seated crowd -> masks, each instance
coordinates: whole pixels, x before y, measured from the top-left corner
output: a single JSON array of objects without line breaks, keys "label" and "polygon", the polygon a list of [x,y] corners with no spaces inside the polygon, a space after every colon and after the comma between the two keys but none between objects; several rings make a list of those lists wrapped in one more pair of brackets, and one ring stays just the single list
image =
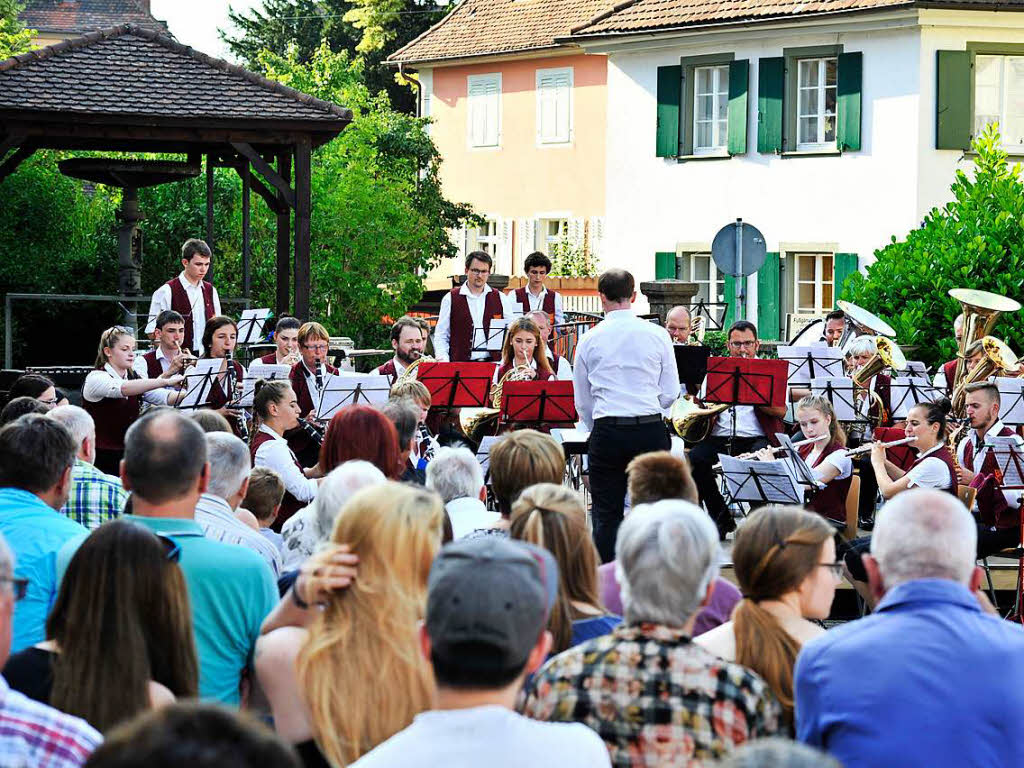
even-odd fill
[{"label": "seated crowd", "polygon": [[666,451],[639,455],[627,468],[629,508],[615,539],[614,560],[601,564],[583,495],[563,484],[566,458],[558,441],[536,430],[510,431],[491,447],[487,475],[467,448],[439,448],[427,461],[417,433],[430,397],[411,385],[382,407],[347,406],[332,416],[313,469],[299,467],[284,435],[299,427],[299,397],[286,381],[265,382],[254,394],[255,428],[248,446],[215,410],[194,418],[156,403],[125,430],[116,477],[97,468],[97,425],[89,411],[67,403],[46,382],[28,381],[0,417],[0,766],[192,766],[580,766],[819,766],[1007,766],[1024,764],[1024,740],[1015,732],[1024,710],[1016,665],[1024,665],[1024,630],[993,615],[979,595],[981,572],[976,566],[977,525],[955,495],[921,487],[894,493],[878,514],[873,537],[859,544],[864,582],[876,609],[865,618],[824,629],[845,565],[833,526],[819,513],[792,506],[763,506],[741,521],[730,551],[738,588],[721,576],[720,528],[701,507],[687,461]]}]

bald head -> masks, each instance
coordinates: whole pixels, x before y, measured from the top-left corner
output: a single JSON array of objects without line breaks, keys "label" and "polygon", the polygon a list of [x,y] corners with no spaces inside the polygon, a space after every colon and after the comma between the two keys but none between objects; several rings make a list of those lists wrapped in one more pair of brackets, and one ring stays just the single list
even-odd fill
[{"label": "bald head", "polygon": [[207,446],[203,430],[193,421],[174,409],[162,408],[150,411],[135,422],[125,435],[124,480],[129,490],[150,504],[161,504],[193,493],[207,460]]},{"label": "bald head", "polygon": [[687,307],[680,305],[672,308],[666,315],[665,327],[674,343],[686,343],[690,336],[692,324],[690,312]]}]

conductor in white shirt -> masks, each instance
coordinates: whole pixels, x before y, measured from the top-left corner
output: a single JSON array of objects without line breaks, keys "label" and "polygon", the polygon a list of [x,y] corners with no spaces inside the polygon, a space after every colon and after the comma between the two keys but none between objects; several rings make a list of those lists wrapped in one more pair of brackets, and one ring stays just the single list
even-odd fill
[{"label": "conductor in white shirt", "polygon": [[662,410],[670,406],[678,396],[680,386],[674,354],[668,334],[662,328],[637,317],[630,308],[635,296],[633,275],[624,270],[611,268],[600,276],[597,287],[606,318],[581,338],[577,347],[574,374],[575,404],[581,420],[590,431],[589,459],[594,541],[603,562],[613,561],[617,532],[623,518],[624,500],[627,488],[626,467],[639,454],[670,449],[670,440],[662,419]]}]

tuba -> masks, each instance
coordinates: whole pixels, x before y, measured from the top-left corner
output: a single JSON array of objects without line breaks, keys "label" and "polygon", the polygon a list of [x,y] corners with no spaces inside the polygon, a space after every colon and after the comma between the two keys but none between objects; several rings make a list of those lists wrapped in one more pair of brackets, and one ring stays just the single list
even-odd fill
[{"label": "tuba", "polygon": [[729,408],[730,404],[717,404],[709,406],[703,406],[693,397],[685,394],[674,402],[665,418],[666,425],[688,445],[693,445],[705,439],[710,432],[712,424],[712,418]]},{"label": "tuba", "polygon": [[895,372],[902,371],[907,368],[907,361],[902,351],[894,342],[887,338],[879,336],[875,338],[876,352],[863,366],[851,376],[855,387],[855,409],[859,414],[864,399],[869,398],[878,406],[879,422],[876,426],[880,426],[888,420],[888,414],[880,397],[868,388],[870,380],[885,368],[890,368]]},{"label": "tuba", "polygon": [[836,302],[837,307],[843,311],[846,317],[846,326],[836,346],[844,349],[849,339],[856,336],[871,335],[878,337],[896,337],[896,332],[892,327],[878,316],[848,301],[840,300]]},{"label": "tuba", "polygon": [[497,422],[501,410],[503,387],[506,382],[525,381],[531,381],[535,379],[537,374],[530,364],[516,366],[507,371],[497,383],[492,386],[490,393],[492,408],[462,408],[459,413],[459,430],[463,436],[475,443],[479,443],[488,427]]},{"label": "tuba", "polygon": [[[957,364],[953,382],[947,382],[951,391],[958,392],[967,374],[966,351],[973,343],[989,336],[1000,315],[1006,312],[1015,312],[1022,306],[1015,300],[985,291],[969,289],[952,289],[947,293],[960,303],[964,320],[962,337],[959,344]],[[952,412],[955,417],[962,417],[963,413],[954,406]]]},{"label": "tuba", "polygon": [[1003,341],[991,336],[985,336],[981,340],[984,356],[974,368],[964,374],[953,392],[952,401],[952,412],[958,413],[964,410],[968,385],[983,381],[1001,372],[1007,374],[1015,373],[1019,365],[1019,359]]}]

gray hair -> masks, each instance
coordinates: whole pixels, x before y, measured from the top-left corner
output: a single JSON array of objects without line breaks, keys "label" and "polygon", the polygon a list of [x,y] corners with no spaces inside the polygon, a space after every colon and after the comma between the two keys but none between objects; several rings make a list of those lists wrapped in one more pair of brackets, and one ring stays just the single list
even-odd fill
[{"label": "gray hair", "polygon": [[899,494],[885,504],[879,512],[870,548],[886,587],[891,588],[908,581],[929,578],[946,579],[967,585],[976,562],[977,527],[965,506],[951,494],[931,489],[912,489]]},{"label": "gray hair", "polygon": [[649,622],[679,627],[697,612],[711,582],[718,574],[720,549],[717,531],[709,516],[699,507],[689,502],[672,499],[636,506],[619,528],[616,545],[617,564],[616,573],[621,587],[625,618],[628,623]]},{"label": "gray hair", "polygon": [[95,438],[95,423],[93,417],[84,409],[74,405],[68,404],[55,407],[48,412],[48,417],[53,419],[64,425],[70,433],[76,445],[76,450],[81,448],[82,443],[88,438]]},{"label": "gray hair", "polygon": [[403,398],[390,400],[379,407],[380,412],[384,414],[394,425],[397,431],[400,451],[404,451],[408,449],[412,440],[415,435],[420,415],[420,408],[410,400]]},{"label": "gray hair", "polygon": [[672,314],[677,312],[681,312],[685,314],[688,320],[692,320],[691,314],[689,308],[684,305],[676,305],[669,310],[665,315],[666,321]]},{"label": "gray hair", "polygon": [[364,488],[385,483],[388,479],[375,465],[363,460],[350,460],[332,470],[320,485],[314,502],[317,522],[317,540],[322,541],[327,540],[331,535],[335,521],[341,509],[351,496]]},{"label": "gray hair", "polygon": [[426,487],[437,490],[445,504],[455,499],[467,497],[477,498],[484,483],[482,468],[473,453],[467,448],[442,447],[428,464],[426,470]]},{"label": "gray hair", "polygon": [[728,755],[720,764],[720,768],[842,768],[841,764],[833,757],[810,746],[778,737],[771,737],[746,743]]},{"label": "gray hair", "polygon": [[846,352],[851,355],[874,354],[877,352],[877,345],[874,336],[866,335],[868,336],[860,336],[851,341],[847,347]]},{"label": "gray hair", "polygon": [[205,434],[210,472],[208,492],[223,499],[228,499],[237,493],[249,476],[251,469],[251,459],[249,450],[243,441],[233,434],[221,432],[210,432]]},{"label": "gray hair", "polygon": [[534,317],[542,319],[549,324],[551,323],[550,316],[545,312],[541,310],[532,310],[523,315],[528,319]]},{"label": "gray hair", "polygon": [[0,533],[0,576],[9,577],[13,574],[15,565],[14,556],[12,551],[7,544],[5,538]]}]

